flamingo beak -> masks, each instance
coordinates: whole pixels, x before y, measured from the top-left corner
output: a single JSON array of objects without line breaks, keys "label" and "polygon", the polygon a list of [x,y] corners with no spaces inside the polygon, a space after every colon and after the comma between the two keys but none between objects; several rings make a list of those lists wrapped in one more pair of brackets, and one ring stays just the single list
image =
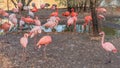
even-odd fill
[{"label": "flamingo beak", "polygon": [[117,49],[115,49],[111,51],[114,53],[117,53]]}]

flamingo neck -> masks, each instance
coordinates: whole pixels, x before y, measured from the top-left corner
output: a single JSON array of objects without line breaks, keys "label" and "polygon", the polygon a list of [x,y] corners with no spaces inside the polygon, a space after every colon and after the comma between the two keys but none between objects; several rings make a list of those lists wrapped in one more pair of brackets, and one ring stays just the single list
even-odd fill
[{"label": "flamingo neck", "polygon": [[105,34],[103,34],[101,42],[103,46],[104,43],[104,40]]}]

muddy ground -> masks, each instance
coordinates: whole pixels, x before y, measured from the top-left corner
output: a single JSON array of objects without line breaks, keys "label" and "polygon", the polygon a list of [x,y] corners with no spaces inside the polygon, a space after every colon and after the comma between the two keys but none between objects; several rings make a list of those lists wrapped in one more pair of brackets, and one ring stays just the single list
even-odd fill
[{"label": "muddy ground", "polygon": [[[42,56],[42,52],[43,46],[41,49],[37,50],[34,49],[35,44],[34,42],[34,38],[29,38],[29,43],[26,49],[26,52],[24,57],[23,54],[23,49],[19,42],[20,39],[23,35],[23,33],[15,33],[7,34],[7,36],[3,35],[0,36],[0,68],[120,68],[120,38],[118,37],[107,37],[106,36],[105,41],[109,41],[113,43],[116,48],[118,49],[118,53],[114,54],[112,52],[110,56],[108,56],[108,52],[107,52],[101,47],[101,43],[100,40],[95,41],[91,40],[90,41],[89,35],[85,33],[63,32],[53,32],[47,33],[43,32],[37,36],[37,41],[43,36],[48,35],[52,36],[52,38],[53,40],[51,44],[47,46],[47,60],[43,60]],[[108,59],[108,57],[111,57],[111,63],[105,64],[105,63]]]}]

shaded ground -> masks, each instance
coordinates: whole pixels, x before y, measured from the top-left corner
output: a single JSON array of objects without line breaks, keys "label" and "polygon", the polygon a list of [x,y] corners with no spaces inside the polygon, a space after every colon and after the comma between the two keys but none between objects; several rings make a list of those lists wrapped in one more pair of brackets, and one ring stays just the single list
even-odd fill
[{"label": "shaded ground", "polygon": [[[40,34],[39,35],[37,38],[37,42],[42,36],[47,35],[48,35],[52,36],[53,42],[49,45],[47,47],[47,55],[48,59],[47,61],[43,61],[42,58],[42,48],[38,50],[39,51],[34,50],[34,39],[29,39],[29,43],[26,50],[26,57],[23,57],[23,49],[19,42],[19,40],[23,35],[23,33],[17,33],[19,34],[14,33],[10,34],[7,34],[7,37],[3,36],[0,36],[0,67],[3,68],[120,68],[120,54],[119,49],[120,51],[120,46],[119,41],[120,43],[120,38],[116,37],[106,37],[106,41],[110,41],[111,42],[115,45],[118,50],[118,53],[116,54],[111,54],[111,57],[110,55],[112,62],[109,64],[105,64],[106,60],[108,59],[108,55],[106,51],[103,49],[102,49],[100,40],[96,41],[91,41],[89,37],[86,33],[82,34],[83,33],[64,32],[58,33],[56,32],[46,33],[42,32],[44,33]],[[42,14],[44,15],[47,11],[45,11],[39,16],[43,17]],[[49,15],[48,13],[47,15]],[[6,41],[7,39],[7,43]]]}]

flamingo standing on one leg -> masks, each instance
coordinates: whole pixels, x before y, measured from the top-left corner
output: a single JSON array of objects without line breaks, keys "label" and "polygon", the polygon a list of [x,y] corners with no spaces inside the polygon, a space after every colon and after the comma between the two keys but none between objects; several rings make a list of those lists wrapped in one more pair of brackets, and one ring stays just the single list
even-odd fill
[{"label": "flamingo standing on one leg", "polygon": [[[105,33],[103,31],[98,34],[102,35],[102,39],[101,42],[103,48],[108,52],[118,53],[117,52],[117,50],[113,44],[109,42],[104,42]],[[111,59],[109,55],[109,59],[106,63],[106,64],[111,63]],[[110,53],[109,54],[110,56]]]},{"label": "flamingo standing on one leg", "polygon": [[46,52],[46,46],[52,42],[52,40],[51,36],[43,36],[38,42],[37,44],[38,48],[41,48],[41,46],[44,46],[43,53],[43,58],[46,59],[47,59]]},{"label": "flamingo standing on one leg", "polygon": [[20,44],[22,45],[23,49],[23,54],[24,52],[23,57],[24,57],[26,52],[26,48],[28,43],[28,36],[29,36],[26,32],[22,38],[20,38]]}]

